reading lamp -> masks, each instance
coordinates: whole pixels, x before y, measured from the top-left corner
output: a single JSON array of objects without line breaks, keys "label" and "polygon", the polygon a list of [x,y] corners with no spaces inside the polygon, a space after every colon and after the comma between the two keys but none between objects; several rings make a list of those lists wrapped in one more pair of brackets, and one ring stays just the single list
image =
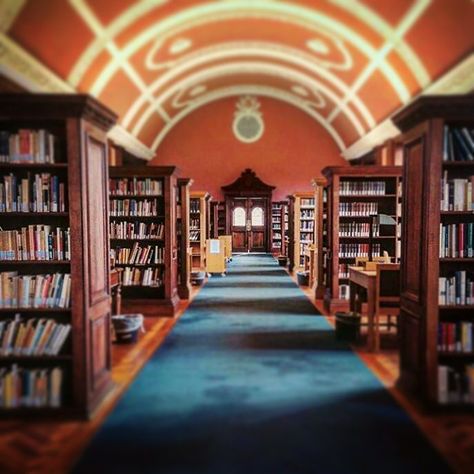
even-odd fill
[{"label": "reading lamp", "polygon": [[373,228],[375,223],[380,226],[384,225],[395,226],[397,221],[390,216],[385,214],[380,214],[376,215],[370,215],[369,242],[368,260],[373,262],[373,240],[374,238],[373,233]]}]

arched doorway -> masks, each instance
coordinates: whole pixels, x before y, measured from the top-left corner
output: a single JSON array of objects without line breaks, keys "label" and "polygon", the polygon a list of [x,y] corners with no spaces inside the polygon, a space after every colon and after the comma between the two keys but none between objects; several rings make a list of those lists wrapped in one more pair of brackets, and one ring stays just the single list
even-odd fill
[{"label": "arched doorway", "polygon": [[225,198],[227,221],[226,233],[232,235],[233,251],[238,252],[268,252],[270,248],[271,207],[273,187],[262,182],[251,169],[246,169],[234,183],[222,187]]}]

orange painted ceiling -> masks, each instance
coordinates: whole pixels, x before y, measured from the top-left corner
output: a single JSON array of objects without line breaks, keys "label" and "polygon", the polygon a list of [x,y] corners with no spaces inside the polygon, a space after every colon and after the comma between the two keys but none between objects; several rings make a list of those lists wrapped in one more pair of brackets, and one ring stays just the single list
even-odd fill
[{"label": "orange painted ceiling", "polygon": [[230,95],[253,94],[275,97],[300,107],[326,128],[342,150],[357,140],[465,57],[473,48],[474,3],[469,0],[305,0],[292,1],[262,0],[226,0],[218,1],[172,0],[2,0],[17,5],[4,34],[75,90],[92,94],[118,113],[123,127],[154,151],[172,126],[198,106]]}]

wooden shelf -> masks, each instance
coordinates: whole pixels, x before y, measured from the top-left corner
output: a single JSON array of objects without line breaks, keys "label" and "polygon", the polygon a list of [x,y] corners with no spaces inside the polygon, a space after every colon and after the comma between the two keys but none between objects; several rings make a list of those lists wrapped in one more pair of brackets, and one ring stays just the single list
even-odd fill
[{"label": "wooden shelf", "polygon": [[163,198],[163,195],[159,194],[160,195],[150,195],[136,194],[133,194],[129,195],[110,195],[110,199],[112,200],[127,199],[152,199]]},{"label": "wooden shelf", "polygon": [[70,260],[0,260],[0,265],[70,265]]},{"label": "wooden shelf", "polygon": [[37,169],[68,169],[68,163],[25,163],[14,163],[8,162],[10,163],[0,163],[0,169],[32,169],[30,168]]},{"label": "wooden shelf", "polygon": [[42,313],[46,312],[55,313],[70,313],[72,309],[68,308],[24,308],[16,307],[14,308],[0,308],[0,314],[5,313]]},{"label": "wooden shelf", "polygon": [[[406,236],[403,242],[401,273],[400,330],[401,361],[399,386],[408,393],[417,395],[421,401],[444,410],[451,406],[465,410],[473,405],[438,403],[438,388],[449,381],[440,381],[440,364],[458,370],[472,360],[473,355],[438,351],[439,322],[453,322],[472,321],[474,314],[474,305],[439,305],[439,278],[448,270],[453,272],[462,270],[474,262],[473,258],[439,258],[440,223],[473,222],[474,210],[452,211],[441,211],[441,182],[447,172],[447,179],[469,179],[474,170],[474,162],[442,162],[445,137],[450,135],[452,125],[474,129],[474,95],[451,95],[446,96],[422,96],[394,116],[393,121],[403,134],[399,140],[403,147],[405,169],[403,182],[404,210],[401,234]],[[420,229],[415,234],[412,229]]]},{"label": "wooden shelf", "polygon": [[31,217],[69,217],[69,213],[67,212],[0,212],[0,216],[5,216],[5,218],[16,217],[26,218]]}]

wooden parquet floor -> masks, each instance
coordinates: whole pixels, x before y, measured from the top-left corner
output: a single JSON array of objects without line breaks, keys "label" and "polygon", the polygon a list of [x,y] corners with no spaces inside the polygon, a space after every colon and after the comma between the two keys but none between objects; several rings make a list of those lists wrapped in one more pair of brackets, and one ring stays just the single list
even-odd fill
[{"label": "wooden parquet floor", "polygon": [[[0,474],[65,474],[69,471],[93,435],[100,426],[131,382],[172,328],[177,319],[161,318],[146,318],[147,331],[135,346],[113,346],[113,379],[116,386],[101,406],[93,420],[87,421],[48,422],[44,421],[11,421],[5,420],[0,422]],[[462,474],[472,473],[474,464],[474,415],[436,414],[424,413],[416,403],[408,398],[395,387],[398,374],[398,358],[397,351],[393,349],[384,349],[376,354],[366,352],[363,346],[353,348],[361,358],[392,394],[399,404],[405,409],[431,442],[449,462],[455,472]],[[322,313],[322,302],[315,301],[308,290],[306,294]],[[188,305],[184,304],[180,309],[181,314]],[[333,323],[333,318],[328,315],[328,320]]]}]

